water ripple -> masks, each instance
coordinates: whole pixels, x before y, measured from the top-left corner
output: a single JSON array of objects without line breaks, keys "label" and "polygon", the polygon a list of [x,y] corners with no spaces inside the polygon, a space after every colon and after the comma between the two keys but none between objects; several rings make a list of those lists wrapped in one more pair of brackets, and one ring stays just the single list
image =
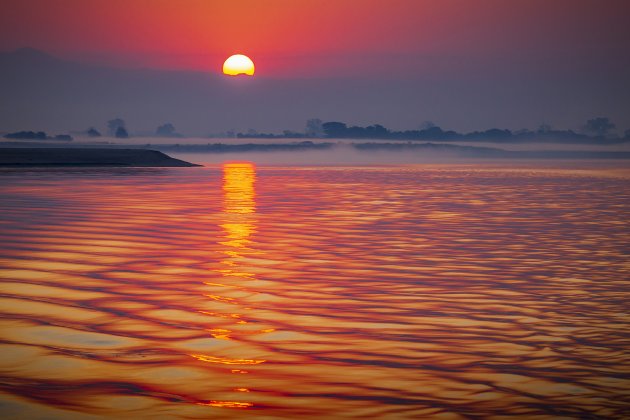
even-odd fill
[{"label": "water ripple", "polygon": [[273,418],[506,418],[626,418],[630,405],[630,343],[628,229],[630,193],[624,171],[483,167],[257,168],[247,163],[231,163],[219,168],[149,171],[6,171],[0,174],[1,205],[0,226],[0,400],[8,415],[27,417],[200,418],[242,418],[253,414]]}]

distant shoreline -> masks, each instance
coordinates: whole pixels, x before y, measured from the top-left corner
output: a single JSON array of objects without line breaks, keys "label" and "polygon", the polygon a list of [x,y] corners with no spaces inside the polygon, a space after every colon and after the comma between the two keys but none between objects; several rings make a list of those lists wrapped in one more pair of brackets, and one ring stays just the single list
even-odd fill
[{"label": "distant shoreline", "polygon": [[129,144],[125,145],[78,143],[70,144],[29,143],[27,147],[21,142],[0,142],[0,166],[32,166],[36,164],[40,166],[164,166],[199,166],[169,157],[165,153],[203,153],[220,154],[256,152],[270,153],[277,152],[341,151],[343,147],[362,153],[380,153],[387,152],[428,157],[435,156],[443,158],[504,159],[558,159],[581,160],[585,159],[608,160],[630,160],[630,151],[564,150],[507,150],[499,148],[438,143],[394,142],[379,143],[375,142],[339,143],[324,142],[301,141],[288,143],[255,143],[233,144],[220,143],[196,144]]},{"label": "distant shoreline", "polygon": [[71,148],[67,147],[31,147],[27,148],[5,147],[0,149],[0,167],[9,167],[13,168],[26,167],[99,167],[103,166],[112,167],[190,167],[201,166],[171,157],[159,151],[142,149],[102,148]]}]

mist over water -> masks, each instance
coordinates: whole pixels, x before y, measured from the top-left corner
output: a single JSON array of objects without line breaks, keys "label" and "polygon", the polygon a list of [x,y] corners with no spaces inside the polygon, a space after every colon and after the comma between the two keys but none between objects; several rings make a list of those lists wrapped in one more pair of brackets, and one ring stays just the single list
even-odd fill
[{"label": "mist over water", "polygon": [[420,163],[466,161],[462,158],[458,158],[451,153],[411,153],[404,151],[363,151],[357,150],[348,145],[339,145],[332,149],[320,150],[313,150],[261,152],[207,153],[189,153],[169,152],[169,155],[186,161],[204,165],[216,165],[229,161],[242,162],[252,162],[259,165],[284,166],[306,166],[313,165],[317,166],[368,165],[382,165],[385,161],[388,165]]},{"label": "mist over water", "polygon": [[385,166],[410,165],[469,165],[488,168],[499,167],[517,168],[531,166],[553,168],[583,168],[585,164],[591,168],[626,169],[630,167],[627,159],[554,159],[540,158],[546,154],[544,150],[535,158],[524,157],[519,159],[484,157],[482,153],[475,157],[450,150],[360,150],[348,145],[341,144],[329,149],[319,150],[222,152],[221,153],[185,152],[165,151],[168,155],[185,161],[206,166],[215,166],[227,162],[251,162],[259,165],[274,166]]},{"label": "mist over water", "polygon": [[[308,162],[345,163],[364,154],[331,156],[329,152],[234,154],[239,163],[221,163],[233,156],[206,154],[215,164],[206,168],[130,169],[0,170],[0,256],[0,401],[7,418],[85,418],[245,418],[256,416],[271,418],[500,418],[508,413],[526,418],[625,418],[630,375],[627,253],[630,195],[627,170],[609,170],[582,163],[558,169],[532,164],[495,164],[315,167]],[[285,167],[302,159],[302,167]]]}]

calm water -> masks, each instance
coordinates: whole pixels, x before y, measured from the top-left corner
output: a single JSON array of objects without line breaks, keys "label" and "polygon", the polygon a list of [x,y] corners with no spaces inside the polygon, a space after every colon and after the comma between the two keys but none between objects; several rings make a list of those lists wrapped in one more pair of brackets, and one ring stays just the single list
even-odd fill
[{"label": "calm water", "polygon": [[630,191],[627,171],[429,166],[354,168],[267,168],[244,163],[204,169],[0,170],[0,414],[7,418],[297,418],[528,418],[627,418],[630,411],[630,342],[629,289]]}]

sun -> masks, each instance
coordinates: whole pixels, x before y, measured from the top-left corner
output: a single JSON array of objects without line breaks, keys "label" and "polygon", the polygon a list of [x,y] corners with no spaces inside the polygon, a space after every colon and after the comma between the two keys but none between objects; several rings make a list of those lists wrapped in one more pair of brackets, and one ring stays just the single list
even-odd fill
[{"label": "sun", "polygon": [[248,57],[244,55],[240,54],[230,56],[224,63],[223,66],[223,73],[232,76],[236,76],[241,74],[249,76],[253,76],[255,71],[255,67],[253,61]]}]

